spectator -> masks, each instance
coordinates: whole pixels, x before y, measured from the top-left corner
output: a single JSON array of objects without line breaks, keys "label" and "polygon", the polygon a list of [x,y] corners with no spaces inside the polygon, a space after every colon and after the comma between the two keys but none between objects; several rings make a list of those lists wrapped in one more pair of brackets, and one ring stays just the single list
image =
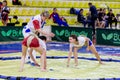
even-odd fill
[{"label": "spectator", "polygon": [[22,5],[20,1],[18,0],[12,0],[12,4],[15,5]]},{"label": "spectator", "polygon": [[20,22],[18,20],[18,16],[13,16],[13,19],[15,19],[15,24],[19,24]]},{"label": "spectator", "polygon": [[101,7],[98,14],[99,26],[100,28],[104,28],[105,27],[105,23],[104,18],[103,9]]},{"label": "spectator", "polygon": [[2,19],[2,22],[4,26],[7,26],[8,18],[8,14],[10,13],[10,9],[7,5],[7,1],[3,1],[2,5],[3,3],[2,7],[2,11],[1,15]]},{"label": "spectator", "polygon": [[71,9],[70,7],[70,14],[76,14],[76,9],[72,7]]},{"label": "spectator", "polygon": [[86,18],[88,23],[88,27],[92,26],[91,23],[92,23],[91,18],[91,13],[89,12],[86,14]]},{"label": "spectator", "polygon": [[113,12],[112,13],[112,9],[111,8],[107,15],[108,17],[108,27],[110,24],[110,28],[112,28],[112,23],[115,22],[115,26],[117,29],[117,20]]},{"label": "spectator", "polygon": [[80,11],[78,15],[77,16],[77,20],[78,22],[83,24],[85,28],[86,26],[86,20],[84,16],[83,15],[83,9],[80,9]]},{"label": "spectator", "polygon": [[95,33],[95,22],[97,19],[97,10],[95,6],[93,5],[91,4],[93,3],[88,3],[89,7],[89,11],[91,12],[91,16],[92,24],[93,32],[93,36]]},{"label": "spectator", "polygon": [[103,18],[105,22],[105,29],[107,26],[108,20],[107,19],[108,17],[106,13],[106,9],[104,7],[103,12],[104,18]]},{"label": "spectator", "polygon": [[72,7],[71,9],[70,7],[70,14],[73,14],[78,15],[80,11],[81,10],[76,9]]},{"label": "spectator", "polygon": [[90,25],[90,22],[87,20],[86,19],[83,14],[83,9],[80,9],[80,11],[77,17],[77,20],[80,24],[81,22],[84,26],[85,28],[87,23]]},{"label": "spectator", "polygon": [[66,21],[62,20],[57,12],[57,9],[55,8],[53,8],[53,13],[50,15],[49,19],[52,18],[54,23],[58,24],[59,26],[63,26],[62,25],[66,27],[68,27],[69,26]]}]

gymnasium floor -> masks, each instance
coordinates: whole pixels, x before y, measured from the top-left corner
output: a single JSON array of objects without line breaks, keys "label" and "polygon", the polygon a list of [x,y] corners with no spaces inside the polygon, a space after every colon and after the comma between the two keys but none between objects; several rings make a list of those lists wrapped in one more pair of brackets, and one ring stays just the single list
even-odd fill
[{"label": "gymnasium floor", "polygon": [[[34,78],[55,79],[82,79],[80,80],[87,79],[95,80],[100,79],[108,79],[112,80],[115,78],[119,78],[120,80],[120,67],[119,69],[120,63],[120,48],[118,47],[97,46],[96,45],[97,50],[99,53],[104,64],[100,65],[96,59],[94,55],[90,52],[86,52],[85,47],[81,48],[79,51],[78,56],[79,54],[78,60],[79,58],[79,64],[76,68],[74,65],[74,62],[73,57],[70,64],[70,67],[66,67],[66,64],[68,52],[68,43],[64,43],[52,42],[47,44],[48,49],[47,54],[47,72],[41,72],[39,67],[32,66],[29,64],[25,64],[24,71],[22,72],[18,72],[20,64],[21,48],[21,44],[19,43],[4,44],[0,44],[0,79],[2,79],[4,75],[8,77],[11,76],[15,78],[16,77],[26,77],[30,80],[34,80]],[[40,64],[39,56],[40,57],[38,53],[37,55],[37,60]],[[12,78],[11,80],[13,80]]]}]

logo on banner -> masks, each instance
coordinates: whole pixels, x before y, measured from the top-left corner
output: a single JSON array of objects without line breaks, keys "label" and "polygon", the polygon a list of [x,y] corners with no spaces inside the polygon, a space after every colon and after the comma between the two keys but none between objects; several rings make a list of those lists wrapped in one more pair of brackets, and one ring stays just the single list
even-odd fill
[{"label": "logo on banner", "polygon": [[105,40],[107,40],[117,44],[120,44],[120,34],[115,33],[111,33],[107,35],[106,36],[103,32],[102,34],[102,38]]},{"label": "logo on banner", "polygon": [[78,36],[81,35],[83,35],[87,36],[89,34],[87,32],[83,31],[79,32],[66,30],[63,30],[59,31],[57,30],[55,31],[56,35],[61,36],[69,37],[70,35],[74,34]]},{"label": "logo on banner", "polygon": [[113,33],[106,35],[103,33],[102,34],[102,38],[105,40],[111,40],[113,37]]},{"label": "logo on banner", "polygon": [[5,37],[11,37],[16,38],[23,39],[22,34],[22,30],[21,29],[17,30],[13,30],[9,29],[11,30],[5,31],[6,30],[1,31],[1,35]]}]

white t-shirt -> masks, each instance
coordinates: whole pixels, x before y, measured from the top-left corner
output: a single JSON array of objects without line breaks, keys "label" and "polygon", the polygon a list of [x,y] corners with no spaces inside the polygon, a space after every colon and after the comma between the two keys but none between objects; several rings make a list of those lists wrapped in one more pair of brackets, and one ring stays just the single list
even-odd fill
[{"label": "white t-shirt", "polygon": [[[85,43],[86,39],[85,41],[85,37],[81,36],[79,36],[78,39],[78,45],[76,46],[82,47]],[[77,44],[72,43],[70,43],[70,47],[73,47]]]},{"label": "white t-shirt", "polygon": [[37,15],[31,18],[31,19],[28,23],[26,27],[28,28],[33,32],[35,32],[36,31],[34,27],[33,22],[35,20],[39,21],[39,25],[40,25],[39,27],[41,28],[41,21],[42,22],[40,14],[38,15]]},{"label": "white t-shirt", "polygon": [[39,27],[41,28],[44,24],[43,25],[44,21],[43,23],[40,15],[41,14],[37,15],[31,18],[31,19],[26,26],[25,25],[22,32],[24,37],[26,37],[30,35],[30,34],[34,34],[36,31],[33,24],[33,21],[36,20],[39,22]]},{"label": "white t-shirt", "polygon": [[[34,20],[40,21],[39,22],[40,27],[39,25],[40,29],[41,28],[44,22],[43,23],[40,15],[41,14],[37,15],[31,18],[31,19],[25,27],[24,26],[22,33],[23,31],[23,35],[25,39],[27,37],[31,34],[34,34],[36,30],[35,29],[33,23]],[[46,43],[40,39],[39,38],[39,43],[46,51]],[[30,29],[30,32],[26,32],[26,30],[27,30]],[[41,22],[42,22],[42,23],[41,24]]]},{"label": "white t-shirt", "polygon": [[79,36],[78,39],[79,45],[82,46],[84,45],[86,40],[85,41],[85,37],[81,36]]}]

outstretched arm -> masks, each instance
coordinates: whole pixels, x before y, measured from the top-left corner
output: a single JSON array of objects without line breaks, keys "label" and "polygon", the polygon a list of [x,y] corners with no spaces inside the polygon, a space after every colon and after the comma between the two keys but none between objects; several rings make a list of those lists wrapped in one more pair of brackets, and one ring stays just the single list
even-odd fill
[{"label": "outstretched arm", "polygon": [[51,14],[50,15],[48,19],[51,19],[53,17],[53,13]]},{"label": "outstretched arm", "polygon": [[38,32],[42,34],[47,36],[54,37],[54,33],[50,32],[52,33],[48,33],[40,29],[37,29]]},{"label": "outstretched arm", "polygon": [[74,47],[74,54],[73,52],[75,62],[75,66],[78,66],[78,53],[77,55],[78,48],[76,47]]},{"label": "outstretched arm", "polygon": [[33,23],[34,27],[36,30],[38,32],[42,34],[47,36],[54,37],[54,34],[52,33],[48,33],[40,29],[41,23],[40,25],[38,20],[34,20]]},{"label": "outstretched arm", "polygon": [[40,67],[40,66],[37,62],[33,56],[32,51],[33,53],[33,49],[30,49],[29,53],[30,57],[35,64],[35,65]]}]

